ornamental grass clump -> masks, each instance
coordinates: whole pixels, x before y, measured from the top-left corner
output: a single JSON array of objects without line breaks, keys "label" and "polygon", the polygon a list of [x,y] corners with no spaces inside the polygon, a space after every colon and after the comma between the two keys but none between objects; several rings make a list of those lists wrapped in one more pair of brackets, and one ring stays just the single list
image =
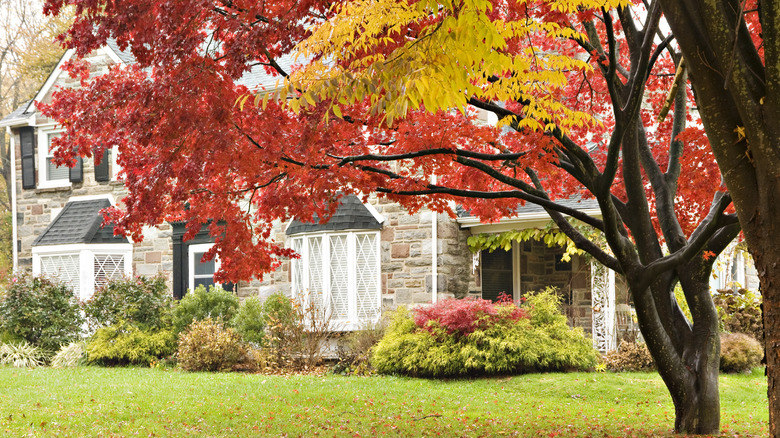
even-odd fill
[{"label": "ornamental grass clump", "polygon": [[541,292],[526,294],[523,308],[509,301],[495,303],[485,300],[456,301],[446,300],[428,308],[410,311],[402,307],[396,311],[384,337],[375,348],[372,363],[379,373],[438,377],[587,369],[595,366],[598,355],[582,330],[568,327],[566,317],[560,312],[560,300],[552,288]]},{"label": "ornamental grass clump", "polygon": [[46,361],[46,355],[44,351],[34,345],[24,342],[19,343],[9,343],[0,345],[0,365],[10,365],[17,368],[33,368],[45,365]]}]

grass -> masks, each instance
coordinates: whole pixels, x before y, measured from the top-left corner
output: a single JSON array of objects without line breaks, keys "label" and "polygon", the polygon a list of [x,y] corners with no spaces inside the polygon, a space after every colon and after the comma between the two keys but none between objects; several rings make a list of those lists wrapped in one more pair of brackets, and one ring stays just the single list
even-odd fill
[{"label": "grass", "polygon": [[[473,437],[492,436],[567,437],[670,436],[674,418],[672,403],[658,375],[647,373],[602,373],[536,374],[509,377],[466,380],[432,380],[391,377],[290,376],[286,377],[243,374],[189,373],[151,369],[81,367],[72,369],[21,369],[0,366],[0,436],[96,436],[234,437],[253,436],[417,436]],[[721,376],[722,431],[725,436],[767,436],[767,384],[762,372],[749,375]]]}]

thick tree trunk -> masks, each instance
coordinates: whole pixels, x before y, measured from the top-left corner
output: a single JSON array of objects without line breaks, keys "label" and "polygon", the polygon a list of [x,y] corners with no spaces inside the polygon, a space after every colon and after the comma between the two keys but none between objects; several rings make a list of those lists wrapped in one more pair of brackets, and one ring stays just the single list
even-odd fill
[{"label": "thick tree trunk", "polygon": [[691,327],[674,300],[673,283],[669,278],[656,282],[651,288],[640,294],[632,293],[636,304],[640,328],[660,374],[670,393],[675,409],[675,432],[690,434],[718,434],[720,430],[719,370],[720,348],[717,313],[711,298],[708,285],[709,269],[702,269],[703,263],[694,260],[694,266],[679,267],[680,281],[693,314],[694,323]]},{"label": "thick tree trunk", "polygon": [[780,227],[767,227],[760,242],[749,246],[759,275],[763,305],[764,347],[768,385],[769,421],[770,436],[780,437],[780,269]]}]

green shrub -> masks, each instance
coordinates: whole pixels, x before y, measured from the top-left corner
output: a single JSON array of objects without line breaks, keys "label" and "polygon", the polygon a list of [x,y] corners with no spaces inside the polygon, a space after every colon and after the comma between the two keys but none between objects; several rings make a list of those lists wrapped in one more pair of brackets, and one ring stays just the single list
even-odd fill
[{"label": "green shrub", "polygon": [[112,326],[122,321],[135,325],[142,330],[156,330],[171,327],[171,311],[173,304],[173,298],[165,283],[165,279],[159,276],[154,278],[141,277],[113,280],[95,292],[92,298],[84,304],[84,309],[88,322],[93,330],[102,327]]},{"label": "green shrub", "polygon": [[172,332],[167,329],[155,331],[143,331],[137,327],[127,323],[121,322],[115,325],[98,329],[87,344],[87,363],[111,366],[134,365],[147,365],[160,358],[173,354],[175,350],[175,338]]},{"label": "green shrub", "polygon": [[42,349],[46,354],[53,354],[61,347],[79,338],[83,321],[76,296],[64,283],[57,283],[45,278],[26,275],[12,278],[7,290],[0,301],[0,331],[7,332],[9,336],[29,343]]},{"label": "green shrub", "polygon": [[642,343],[621,341],[617,350],[608,352],[604,358],[607,370],[618,372],[627,371],[651,371],[655,369],[655,363],[647,348],[646,344]]},{"label": "green shrub", "polygon": [[218,321],[224,324],[229,324],[236,315],[239,308],[239,299],[231,292],[210,286],[208,290],[200,284],[195,290],[188,293],[181,300],[173,309],[172,316],[174,331],[178,334],[186,330],[186,328],[196,320],[204,320],[208,318]]},{"label": "green shrub", "polygon": [[83,342],[74,342],[62,347],[52,359],[50,365],[54,367],[64,368],[69,367],[75,367],[81,365],[86,362],[86,344]]},{"label": "green shrub", "polygon": [[720,319],[721,331],[733,333],[745,333],[750,335],[762,344],[764,339],[763,324],[760,296],[746,289],[741,289],[735,292],[731,290],[719,290],[717,295],[712,296]]},{"label": "green shrub", "polygon": [[0,365],[10,365],[19,368],[32,368],[45,365],[47,354],[40,348],[26,342],[20,343],[12,343],[0,345]]},{"label": "green shrub", "polygon": [[256,297],[252,297],[243,301],[240,305],[237,313],[232,322],[232,325],[245,342],[249,342],[257,346],[264,346],[266,336],[265,331],[266,323],[265,321],[266,317],[263,308],[262,302]]},{"label": "green shrub", "polygon": [[721,356],[720,367],[721,371],[729,373],[745,373],[749,372],[760,364],[764,354],[761,344],[753,337],[747,334],[741,333],[723,333],[721,336]]},{"label": "green shrub", "polygon": [[559,299],[553,289],[540,292],[527,294],[524,308],[529,316],[517,319],[509,318],[492,319],[492,324],[480,324],[474,331],[467,335],[452,333],[434,321],[428,321],[426,328],[419,327],[408,311],[402,307],[395,312],[385,335],[376,347],[371,361],[379,373],[394,373],[435,377],[580,369],[587,369],[595,366],[598,355],[581,329],[573,329],[567,326],[566,318],[560,311]]},{"label": "green shrub", "polygon": [[203,320],[197,320],[190,325],[188,330],[182,333],[179,338],[178,355],[179,364],[185,371],[228,371],[240,363],[246,361],[248,351],[245,344],[241,340],[239,335],[231,328],[225,328],[221,322],[208,318]]}]

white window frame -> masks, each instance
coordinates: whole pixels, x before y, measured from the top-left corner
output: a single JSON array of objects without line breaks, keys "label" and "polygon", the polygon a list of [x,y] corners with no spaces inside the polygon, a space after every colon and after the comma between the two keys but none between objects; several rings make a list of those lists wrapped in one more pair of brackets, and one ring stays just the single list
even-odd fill
[{"label": "white window frame", "polygon": [[49,152],[49,137],[59,135],[64,131],[57,129],[39,129],[37,134],[38,140],[38,181],[37,188],[48,188],[71,187],[71,183],[69,178],[52,180],[48,179],[47,171],[48,167],[47,159],[54,156]]},{"label": "white window frame", "polygon": [[128,243],[120,244],[75,244],[36,246],[32,248],[33,262],[33,275],[42,275],[41,257],[63,255],[77,255],[79,264],[79,285],[78,290],[73,290],[80,300],[85,301],[92,297],[95,291],[95,281],[94,260],[96,255],[122,255],[124,260],[124,276],[132,276],[132,244]]},{"label": "white window frame", "polygon": [[[295,241],[300,239],[301,245],[300,259],[291,259],[292,285],[293,296],[298,297],[302,291],[308,291],[310,283],[310,272],[309,265],[312,255],[309,250],[309,240],[320,238],[321,247],[319,256],[322,264],[321,278],[323,291],[323,302],[327,304],[326,312],[330,312],[331,294],[330,257],[331,238],[338,236],[347,236],[347,268],[348,282],[347,286],[348,308],[348,316],[344,319],[331,319],[331,329],[337,331],[347,331],[363,329],[366,324],[375,323],[381,316],[381,273],[380,232],[375,230],[346,230],[338,231],[296,234],[289,239],[289,248],[294,249]],[[372,235],[374,240],[374,263],[376,270],[376,276],[374,281],[377,313],[373,318],[358,318],[357,289],[357,235]],[[295,271],[301,263],[301,284],[299,284]],[[308,299],[307,295],[304,299]]]},{"label": "white window frame", "polygon": [[[204,244],[193,244],[188,246],[188,289],[191,293],[195,288],[195,276],[194,272],[195,264],[195,253],[205,253],[213,247],[214,243],[206,243]],[[216,255],[213,260],[215,264],[215,273],[219,270],[221,264],[219,259]],[[221,283],[215,282],[214,287],[221,287]],[[198,262],[200,262],[199,258]]]}]

